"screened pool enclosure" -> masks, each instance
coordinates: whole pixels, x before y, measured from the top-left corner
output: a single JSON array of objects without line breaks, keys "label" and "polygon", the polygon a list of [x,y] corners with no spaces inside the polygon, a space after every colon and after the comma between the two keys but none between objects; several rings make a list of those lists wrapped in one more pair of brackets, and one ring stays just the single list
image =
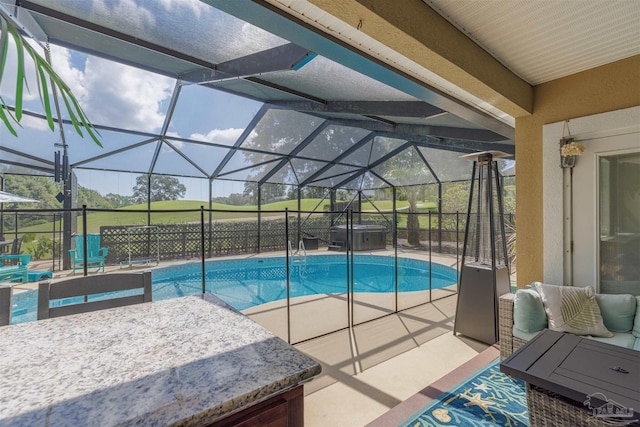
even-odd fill
[{"label": "screened pool enclosure", "polygon": [[[39,200],[41,204],[4,204],[0,213],[3,239],[23,238],[23,249],[48,261],[41,266],[55,272],[71,268],[74,237],[99,233],[107,268],[148,268],[176,260],[201,263],[200,280],[208,292],[226,284],[205,281],[205,263],[231,255],[279,255],[269,262],[286,273],[281,285],[285,298],[288,316],[309,315],[291,309],[290,278],[294,267],[314,256],[341,256],[345,264],[338,281],[346,287],[330,294],[332,302],[345,308],[345,320],[313,332],[318,335],[455,292],[455,281],[434,291],[430,272],[421,291],[403,291],[398,271],[399,258],[438,262],[456,270],[472,163],[458,156],[492,149],[514,154],[512,118],[501,116],[468,99],[459,100],[442,88],[418,79],[286,15],[263,1],[186,0],[181,2],[81,0],[0,0],[3,19],[13,23],[69,86],[96,130],[102,147],[77,133],[63,97],[49,85],[44,102],[36,95],[42,81],[29,56],[24,57],[27,87],[22,98],[23,117],[16,136],[0,125],[0,163],[3,189]],[[392,263],[391,293],[355,292],[358,274],[353,257],[364,251],[378,254],[381,264]],[[17,111],[16,83],[20,49],[10,39],[0,93],[10,113]],[[513,160],[498,160],[505,200],[513,200],[515,169]],[[311,338],[290,329],[294,319],[285,319],[290,342]],[[253,277],[237,278],[251,294],[259,286]],[[52,246],[36,255],[36,243],[47,236]],[[514,205],[505,204],[507,223],[513,225]],[[94,274],[91,267],[75,274]]]}]

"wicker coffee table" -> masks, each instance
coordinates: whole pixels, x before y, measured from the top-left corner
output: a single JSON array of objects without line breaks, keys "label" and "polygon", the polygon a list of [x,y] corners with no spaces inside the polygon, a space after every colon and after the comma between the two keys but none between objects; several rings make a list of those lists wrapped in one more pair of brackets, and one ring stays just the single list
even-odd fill
[{"label": "wicker coffee table", "polygon": [[611,426],[613,421],[617,425],[640,425],[640,356],[640,352],[599,342],[571,334],[545,330],[539,334],[501,363],[501,371],[526,381],[530,426]]}]

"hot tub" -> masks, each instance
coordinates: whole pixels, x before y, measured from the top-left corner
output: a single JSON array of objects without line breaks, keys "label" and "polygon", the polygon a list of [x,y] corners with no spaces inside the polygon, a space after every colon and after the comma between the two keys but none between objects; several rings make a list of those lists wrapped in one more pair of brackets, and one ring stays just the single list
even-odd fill
[{"label": "hot tub", "polygon": [[[357,225],[353,225],[353,241],[351,246],[354,251],[361,251],[379,249],[386,249],[386,229],[384,226],[376,225]],[[334,226],[330,228],[331,240],[333,243],[342,246],[342,250],[346,250],[347,234],[350,231],[343,225],[338,226]],[[350,234],[348,238],[352,238]]]}]

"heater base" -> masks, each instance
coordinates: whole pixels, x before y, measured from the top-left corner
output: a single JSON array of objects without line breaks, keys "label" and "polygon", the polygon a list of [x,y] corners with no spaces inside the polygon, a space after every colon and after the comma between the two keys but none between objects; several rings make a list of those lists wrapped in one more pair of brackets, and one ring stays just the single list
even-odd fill
[{"label": "heater base", "polygon": [[494,271],[490,265],[482,264],[468,264],[463,266],[459,287],[454,332],[491,345],[498,341],[498,297],[510,291],[510,282],[508,270],[505,266],[497,266]]}]

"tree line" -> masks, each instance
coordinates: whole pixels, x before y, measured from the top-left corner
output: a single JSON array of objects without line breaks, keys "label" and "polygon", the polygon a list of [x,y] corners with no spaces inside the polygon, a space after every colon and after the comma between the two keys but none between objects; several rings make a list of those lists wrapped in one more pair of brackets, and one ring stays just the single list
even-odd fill
[{"label": "tree line", "polygon": [[[56,199],[57,194],[64,192],[63,183],[55,183],[51,178],[42,176],[14,175],[7,174],[4,176],[5,182],[5,191],[17,195],[33,199],[38,201],[37,209],[58,209],[62,207],[62,203]],[[87,205],[88,207],[100,209],[114,209],[127,206],[146,203],[148,192],[148,175],[141,175],[136,178],[136,184],[132,189],[132,196],[109,193],[103,196],[97,191],[78,185],[77,206]],[[186,192],[186,187],[177,179],[173,177],[160,175],[151,175],[151,201],[177,200],[183,197]],[[8,209],[14,209],[27,206],[19,203],[5,203],[4,207]]]}]

